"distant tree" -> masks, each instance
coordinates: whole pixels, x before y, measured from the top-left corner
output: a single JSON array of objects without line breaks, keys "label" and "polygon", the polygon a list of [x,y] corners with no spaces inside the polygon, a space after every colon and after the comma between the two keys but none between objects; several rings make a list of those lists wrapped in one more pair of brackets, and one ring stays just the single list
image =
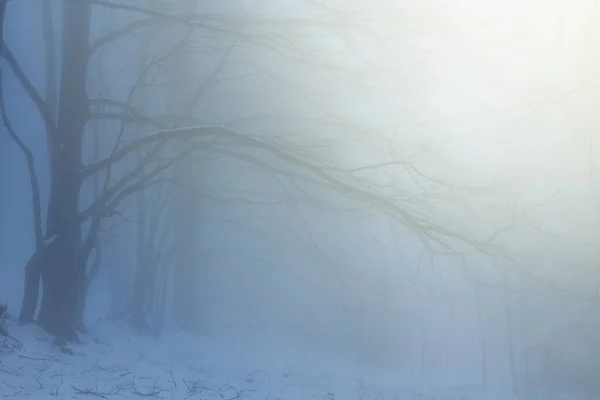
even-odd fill
[{"label": "distant tree", "polygon": [[7,330],[4,326],[3,323],[4,315],[7,310],[7,306],[3,304],[0,304],[0,335],[7,337],[9,334]]}]

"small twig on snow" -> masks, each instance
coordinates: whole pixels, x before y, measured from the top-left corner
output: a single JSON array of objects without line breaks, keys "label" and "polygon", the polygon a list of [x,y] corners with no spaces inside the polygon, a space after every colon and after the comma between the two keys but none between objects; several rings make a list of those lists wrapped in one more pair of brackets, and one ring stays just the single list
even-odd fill
[{"label": "small twig on snow", "polygon": [[174,388],[178,388],[178,385],[174,377],[173,372],[172,366],[171,365],[169,370],[170,372],[170,377],[174,386]]}]

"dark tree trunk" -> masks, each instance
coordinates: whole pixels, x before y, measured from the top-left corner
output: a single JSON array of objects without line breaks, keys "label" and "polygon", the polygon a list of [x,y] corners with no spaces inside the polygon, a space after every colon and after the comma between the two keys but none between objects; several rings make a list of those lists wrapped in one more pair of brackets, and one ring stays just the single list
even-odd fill
[{"label": "dark tree trunk", "polygon": [[8,0],[0,0],[0,51],[3,44],[3,29],[4,19],[6,7]]},{"label": "dark tree trunk", "polygon": [[[137,211],[136,228],[136,261],[134,278],[131,299],[129,306],[129,321],[133,327],[141,333],[146,333],[148,329],[146,310],[153,284],[153,280],[150,273],[151,268],[150,263],[153,261],[150,253],[153,249],[149,248],[148,229],[148,224],[150,215],[147,202],[146,193],[138,192],[136,195],[136,207]],[[152,41],[156,39],[156,31],[150,30],[143,43],[138,49],[138,67],[140,71],[144,70],[148,61],[147,47]],[[144,134],[144,129],[139,125],[136,130],[136,136],[141,138]],[[144,156],[144,152],[141,148],[137,153],[138,162],[143,162]],[[140,80],[141,85],[146,83],[146,77],[142,76]]]},{"label": "dark tree trunk", "polygon": [[[101,220],[97,217],[93,219],[86,241],[81,251],[81,266],[82,270],[80,283],[84,288],[80,291],[76,311],[76,316],[75,327],[78,332],[83,333],[89,333],[85,324],[85,317],[86,299],[93,280],[94,280],[102,263],[102,253],[103,249],[102,244],[98,239],[101,225]],[[100,161],[100,138],[101,130],[97,124],[94,133],[94,162]],[[98,174],[93,175],[93,196],[96,200],[101,197],[101,188]],[[95,259],[88,272],[88,267],[91,251],[95,251]]]},{"label": "dark tree trunk", "polygon": [[155,324],[154,328],[156,333],[158,334],[163,326],[166,312],[166,308],[167,292],[169,280],[171,269],[171,264],[162,265],[160,272],[159,280],[157,284],[157,295],[155,301],[155,311],[156,317]]},{"label": "dark tree trunk", "polygon": [[[146,235],[147,215],[146,199],[144,193],[136,193],[137,222],[136,220],[136,265],[132,295],[129,312],[130,314],[130,321],[133,326],[140,331],[145,331],[147,327],[145,322],[145,318],[143,312],[147,299],[147,289],[149,278],[147,270],[149,260]],[[143,159],[141,151],[138,158]]]},{"label": "dark tree trunk", "polygon": [[77,266],[76,284],[77,290],[75,300],[73,322],[73,328],[76,332],[87,334],[88,332],[84,322],[85,298],[87,294],[86,275],[87,260],[79,260]]},{"label": "dark tree trunk", "polygon": [[42,252],[36,251],[26,265],[25,270],[24,292],[23,299],[19,316],[19,322],[22,324],[30,323],[34,321],[35,313],[38,305],[41,274],[42,272],[42,264],[44,261],[44,255]]},{"label": "dark tree trunk", "polygon": [[154,299],[158,294],[156,287],[156,279],[158,263],[152,259],[148,259],[137,267],[133,289],[131,307],[130,312],[132,324],[139,330],[143,332],[147,331],[151,328],[148,319],[149,315],[153,312]]},{"label": "dark tree trunk", "polygon": [[[197,264],[197,252],[199,241],[198,215],[200,210],[200,199],[188,190],[177,190],[174,197],[173,206],[174,232],[173,283],[174,291],[172,312],[176,323],[183,329],[193,329],[198,327],[200,321],[198,309],[199,303],[198,289],[199,285],[199,268]],[[169,106],[173,111],[183,109],[185,116],[191,116],[205,89],[201,86],[196,89],[189,88],[183,91],[181,87],[173,85],[169,94]],[[197,189],[200,177],[196,166],[184,161],[179,163],[175,168],[175,179],[190,188]],[[172,61],[180,66],[193,65],[193,60],[179,53]],[[191,0],[182,5],[183,12],[194,12],[198,3]]]},{"label": "dark tree trunk", "polygon": [[[155,298],[159,295],[157,284],[157,280],[160,263],[159,254],[157,247],[164,244],[156,241],[156,236],[160,227],[161,211],[161,207],[155,202],[151,202],[152,208],[147,202],[144,193],[140,192],[137,196],[138,217],[137,228],[137,255],[136,270],[134,281],[130,311],[131,322],[134,327],[144,333],[151,329],[148,319],[154,311]],[[148,212],[151,208],[153,212],[152,216]]]},{"label": "dark tree trunk", "polygon": [[58,338],[73,341],[77,338],[74,328],[74,320],[78,289],[77,263],[76,259],[79,248],[79,229],[71,226],[64,229],[55,239],[56,245],[45,253],[44,259],[45,263],[42,271],[43,295],[38,321],[41,327]]},{"label": "dark tree trunk", "polygon": [[92,232],[93,238],[89,238],[89,240],[93,239],[96,242],[94,247],[95,255],[94,261],[88,271],[87,266],[89,262],[89,254],[85,254],[85,245],[82,251],[80,266],[81,270],[79,284],[82,289],[80,290],[76,307],[75,328],[79,333],[89,333],[85,323],[85,318],[86,300],[90,287],[98,272],[102,263],[102,245],[95,239],[96,234]]},{"label": "dark tree trunk", "polygon": [[[6,5],[8,0],[0,0],[0,60],[2,60],[3,42],[3,28]],[[2,90],[1,79],[2,81],[2,72],[0,68],[0,90]],[[0,189],[3,185],[3,182],[0,180]],[[3,174],[2,174],[0,170],[0,179]],[[2,234],[0,230],[0,240]],[[0,156],[2,156],[2,152],[0,152]],[[0,201],[0,208],[2,205]],[[2,98],[3,99],[3,95],[0,95]],[[0,245],[0,250],[2,250],[1,247]],[[0,212],[0,216],[2,215]],[[0,165],[1,168],[1,162]]]},{"label": "dark tree trunk", "polygon": [[87,2],[69,2],[63,4],[62,65],[59,103],[58,128],[56,137],[52,137],[51,195],[49,204],[46,237],[55,242],[54,250],[45,252],[42,268],[43,291],[39,322],[44,329],[61,339],[74,340],[76,336],[74,326],[79,292],[82,288],[81,274],[85,272],[81,265],[80,253],[81,243],[81,233],[78,207],[81,184],[80,170],[82,165],[82,139],[89,112],[89,103],[86,92],[86,79],[89,56],[89,38],[91,7]]},{"label": "dark tree trunk", "polygon": [[[174,303],[173,315],[176,322],[182,329],[192,329],[197,327],[198,321],[198,272],[196,252],[198,237],[196,230],[197,218],[197,204],[193,194],[186,191],[180,190],[177,195],[176,203],[175,232],[174,289]],[[179,178],[184,178],[185,172],[180,170]],[[185,163],[178,168],[184,168]],[[192,181],[183,179],[186,183]]]}]

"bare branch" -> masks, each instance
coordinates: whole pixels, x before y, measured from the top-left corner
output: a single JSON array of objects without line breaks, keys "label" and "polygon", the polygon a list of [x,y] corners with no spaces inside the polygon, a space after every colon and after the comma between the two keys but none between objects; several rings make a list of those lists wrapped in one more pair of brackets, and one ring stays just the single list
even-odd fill
[{"label": "bare branch", "polygon": [[160,128],[165,128],[165,126],[161,124],[157,121],[148,116],[141,116],[143,115],[135,116],[121,113],[113,112],[91,112],[89,115],[89,121],[97,121],[101,120],[116,121],[124,122],[128,124],[136,125],[137,124],[146,126],[148,125]]},{"label": "bare branch", "polygon": [[145,146],[158,142],[166,140],[192,138],[206,136],[214,137],[224,128],[217,126],[208,126],[199,128],[183,128],[172,130],[166,130],[139,138],[132,141],[116,152],[103,160],[85,167],[83,173],[84,179],[107,168],[111,165],[120,161],[132,153]]},{"label": "bare branch", "polygon": [[[147,8],[131,5],[111,2],[103,0],[85,0],[90,4],[96,6],[101,6],[110,9],[112,9],[133,12],[152,17],[152,19],[172,21],[173,22],[178,22],[186,24],[190,23],[189,19],[185,16],[179,15],[173,15],[161,12]],[[72,1],[82,1],[80,0],[69,0]],[[137,28],[132,28],[133,30]],[[117,37],[115,40],[119,38]],[[127,34],[128,32],[124,33]]]},{"label": "bare branch", "polygon": [[108,106],[121,109],[121,113],[104,112],[100,113],[95,113],[93,111],[90,115],[90,119],[106,119],[125,120],[129,122],[136,122],[145,123],[161,129],[165,129],[169,127],[165,124],[164,124],[134,107],[130,103],[124,103],[113,99],[105,98],[99,98],[95,99],[90,99],[90,106]]},{"label": "bare branch", "polygon": [[105,179],[103,191],[101,196],[95,200],[91,206],[80,214],[82,221],[99,213],[106,213],[110,209],[105,209],[106,203],[113,197],[128,184],[142,174],[145,168],[150,165],[154,161],[156,161],[156,156],[160,149],[164,147],[165,141],[155,144],[155,145],[148,155],[129,172],[116,183],[109,188],[108,187],[110,180],[109,174],[111,165],[107,172],[107,178]]},{"label": "bare branch", "polygon": [[152,177],[165,170],[169,168],[167,167],[156,171],[156,174],[150,174],[146,175],[140,179],[135,183],[131,185],[119,192],[117,196],[104,207],[107,209],[115,209],[123,200],[132,195],[139,192],[154,186],[164,183],[164,180],[158,179],[153,180]]},{"label": "bare branch", "polygon": [[118,40],[131,33],[137,30],[164,22],[164,18],[152,17],[148,18],[139,20],[129,23],[122,27],[104,35],[95,40],[91,45],[91,54],[93,54],[99,50],[100,48]]},{"label": "bare branch", "polygon": [[20,83],[36,106],[43,120],[48,133],[51,135],[55,135],[57,129],[53,118],[48,106],[38,92],[17,61],[5,42],[3,42],[2,52],[2,56],[7,62]]},{"label": "bare branch", "polygon": [[[161,142],[160,146],[156,146],[151,153],[128,174],[108,190],[87,209],[80,213],[80,220],[84,220],[99,212],[105,213],[116,208],[121,201],[126,197],[145,187],[146,183],[157,176],[162,172],[167,170],[195,150],[195,148],[191,147],[185,151],[155,167],[151,172],[143,175],[143,170],[153,161],[155,161],[155,157],[159,149],[163,146],[165,142]],[[132,180],[138,179],[136,183],[127,186]]]},{"label": "bare branch", "polygon": [[86,167],[85,174],[88,176],[121,159],[142,146],[161,140],[200,137],[224,138],[229,139],[234,143],[257,148],[267,152],[286,162],[304,169],[313,173],[337,190],[359,200],[366,201],[398,219],[408,228],[414,232],[432,240],[438,241],[436,234],[440,234],[444,236],[459,239],[472,245],[480,247],[482,245],[431,221],[416,217],[390,200],[366,190],[361,189],[349,184],[327,172],[327,168],[323,165],[319,165],[293,155],[289,152],[258,138],[245,134],[239,134],[221,126],[206,126],[185,128],[163,131],[134,140],[114,155],[94,165]]},{"label": "bare branch", "polygon": [[84,395],[99,397],[103,399],[107,399],[108,397],[106,396],[112,396],[118,394],[123,391],[123,387],[119,386],[114,386],[111,390],[104,392],[97,391],[92,389],[81,389],[74,386],[71,386],[72,388],[77,394]]},{"label": "bare branch", "polygon": [[[288,18],[266,17],[254,17],[250,20],[245,16],[234,17],[216,13],[203,13],[187,12],[184,14],[172,14],[149,8],[127,4],[111,2],[104,0],[69,0],[72,1],[86,1],[91,5],[104,7],[108,9],[118,10],[131,12],[155,18],[179,23],[191,26],[204,27],[212,29],[218,29],[218,27],[213,25],[208,25],[208,23],[218,22],[224,26],[235,27],[245,27],[249,25],[259,27],[269,26],[278,27],[285,27],[292,31],[302,27],[311,27],[346,28],[347,24],[344,23],[343,18],[335,17],[334,19],[332,14],[324,14],[319,17],[292,17]],[[375,31],[368,33],[376,36],[381,36]],[[361,28],[355,27],[353,28],[358,30]]]},{"label": "bare branch", "polygon": [[44,244],[43,239],[43,233],[41,213],[41,203],[39,185],[33,154],[31,150],[19,137],[12,126],[5,105],[2,79],[3,79],[1,67],[0,69],[0,114],[7,132],[12,139],[17,145],[25,156],[27,165],[32,193],[33,209],[34,234],[36,247],[36,251],[38,252],[42,249]]},{"label": "bare branch", "polygon": [[[112,164],[108,166],[104,184],[102,197],[94,203],[100,207],[104,207],[103,206],[109,198],[113,196],[129,182],[137,177],[144,169],[152,159],[166,143],[164,141],[156,146],[148,157],[129,174],[109,190],[108,187],[111,178]],[[125,103],[121,104],[108,100],[107,102],[113,105],[117,104],[121,105],[123,117],[133,109],[131,103],[135,94],[150,68],[164,61],[174,54],[186,41],[191,32],[188,33],[173,49],[163,56],[152,59],[143,69],[140,73],[135,83],[130,89]],[[115,156],[125,132],[126,123],[126,119],[122,118],[120,128],[114,147],[109,157]]]}]

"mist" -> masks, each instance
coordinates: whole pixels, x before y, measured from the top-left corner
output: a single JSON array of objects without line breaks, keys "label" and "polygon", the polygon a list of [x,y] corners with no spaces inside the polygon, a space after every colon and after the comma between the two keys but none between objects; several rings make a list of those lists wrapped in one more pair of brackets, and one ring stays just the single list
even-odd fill
[{"label": "mist", "polygon": [[[214,2],[198,0],[29,0],[0,0],[0,73],[0,304],[7,305],[0,365],[29,372],[22,349],[37,349],[71,361],[74,352],[91,359],[99,342],[116,349],[138,346],[140,353],[157,351],[158,364],[177,354],[233,370],[210,378],[229,386],[232,377],[258,370],[316,380],[339,379],[321,391],[285,394],[273,383],[248,398],[469,399],[597,399],[600,394],[599,252],[600,236],[598,142],[600,54],[599,7],[592,1],[354,1],[299,0]],[[5,381],[21,385],[20,396],[43,395],[35,383],[45,379],[33,373],[7,374]],[[173,385],[152,394],[185,399],[169,365]],[[100,390],[76,385],[75,395],[109,395]],[[70,397],[67,388],[53,395]]]}]

